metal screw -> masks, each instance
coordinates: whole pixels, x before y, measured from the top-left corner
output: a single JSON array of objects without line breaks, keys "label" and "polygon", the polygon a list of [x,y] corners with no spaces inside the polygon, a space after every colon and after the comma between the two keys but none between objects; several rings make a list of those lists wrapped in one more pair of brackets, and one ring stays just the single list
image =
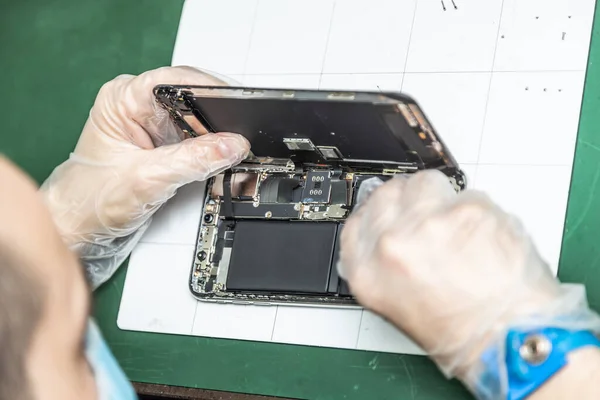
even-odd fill
[{"label": "metal screw", "polygon": [[272,213],[271,211],[267,211],[265,214],[265,218],[270,218],[272,217]]},{"label": "metal screw", "polygon": [[296,203],[294,206],[294,210],[297,211],[299,211],[301,207],[300,203]]},{"label": "metal screw", "polygon": [[534,365],[538,365],[546,361],[552,350],[552,343],[543,335],[534,334],[527,337],[519,350],[520,355],[527,363]]}]

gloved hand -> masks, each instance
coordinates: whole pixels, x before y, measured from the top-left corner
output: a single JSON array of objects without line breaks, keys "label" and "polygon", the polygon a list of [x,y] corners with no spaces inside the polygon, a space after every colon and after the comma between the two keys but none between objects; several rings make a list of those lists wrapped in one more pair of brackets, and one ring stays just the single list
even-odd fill
[{"label": "gloved hand", "polygon": [[222,85],[221,80],[190,67],[166,67],[144,73],[138,76],[122,75],[105,84],[100,90],[76,147],[69,159],[55,169],[42,186],[41,191],[63,238],[69,247],[81,257],[94,288],[109,278],[129,254],[149,224],[152,216],[162,204],[174,195],[179,187],[191,182],[204,180],[242,161],[249,153],[249,143],[240,135],[229,133],[209,134],[198,138],[183,140],[175,126],[170,120],[166,111],[155,102],[152,89],[159,84]]},{"label": "gloved hand", "polygon": [[[487,388],[478,387],[482,366],[479,357],[484,349],[494,345],[502,346],[508,327],[525,326],[548,326],[600,330],[600,323],[596,314],[588,309],[583,285],[561,285],[541,258],[518,220],[504,212],[482,193],[468,190],[457,195],[446,177],[438,171],[418,172],[410,178],[398,177],[384,184],[378,179],[366,181],[359,192],[359,205],[348,220],[342,233],[339,274],[347,279],[352,292],[362,304],[385,317],[416,341],[433,359],[447,376],[457,376],[473,391],[479,393]],[[487,398],[504,398],[501,393],[493,393]]]}]

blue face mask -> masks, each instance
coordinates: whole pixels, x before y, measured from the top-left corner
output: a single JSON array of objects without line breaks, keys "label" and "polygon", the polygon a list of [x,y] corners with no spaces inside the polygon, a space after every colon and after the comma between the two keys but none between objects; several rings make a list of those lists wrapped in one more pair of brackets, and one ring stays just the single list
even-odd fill
[{"label": "blue face mask", "polygon": [[137,396],[131,384],[117,362],[104,340],[97,326],[94,321],[90,318],[86,335],[86,344],[85,353],[94,375],[97,391],[97,400],[136,400]]}]

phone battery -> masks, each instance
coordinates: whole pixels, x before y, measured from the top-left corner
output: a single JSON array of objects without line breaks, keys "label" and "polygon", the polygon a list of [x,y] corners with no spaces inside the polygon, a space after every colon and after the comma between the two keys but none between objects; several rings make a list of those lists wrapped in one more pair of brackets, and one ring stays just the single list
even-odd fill
[{"label": "phone battery", "polygon": [[337,229],[337,223],[292,222],[294,221],[239,221],[236,225],[233,245],[226,284],[228,291],[258,292],[327,293]]}]

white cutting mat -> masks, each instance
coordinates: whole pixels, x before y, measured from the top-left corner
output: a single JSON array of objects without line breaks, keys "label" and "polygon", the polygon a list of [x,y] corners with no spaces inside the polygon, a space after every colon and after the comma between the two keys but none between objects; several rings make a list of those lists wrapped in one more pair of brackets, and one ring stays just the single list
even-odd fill
[{"label": "white cutting mat", "polygon": [[[505,209],[522,218],[544,257],[557,271],[595,4],[592,0],[187,0],[183,10],[172,65],[191,65],[218,72],[249,86],[338,89],[402,90],[416,97],[468,175],[470,187],[485,190]],[[202,202],[202,183],[186,186],[157,216],[131,258],[118,318],[120,329],[419,354],[419,349],[389,325],[367,311],[291,307],[224,305],[198,302],[190,295],[187,285]]]}]

